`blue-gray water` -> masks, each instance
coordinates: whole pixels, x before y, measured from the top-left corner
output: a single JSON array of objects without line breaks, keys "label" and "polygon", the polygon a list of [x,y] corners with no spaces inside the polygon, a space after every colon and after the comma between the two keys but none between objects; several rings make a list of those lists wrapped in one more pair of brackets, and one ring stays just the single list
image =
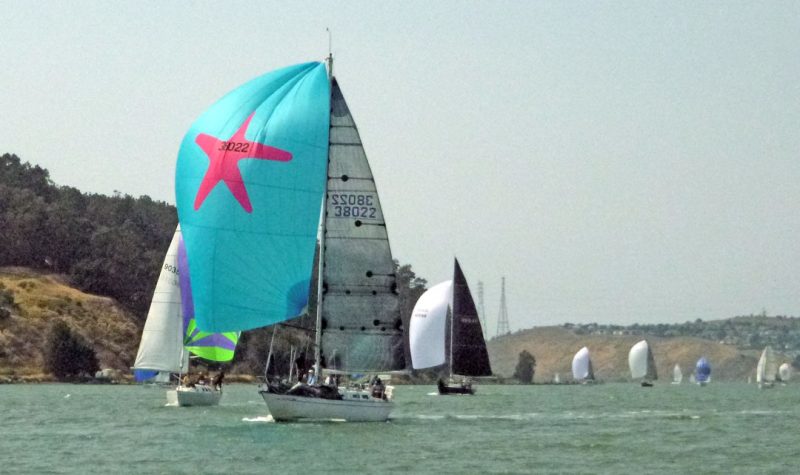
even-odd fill
[{"label": "blue-gray water", "polygon": [[398,386],[396,392],[397,407],[388,423],[309,423],[279,424],[269,421],[267,409],[253,385],[228,385],[219,408],[166,408],[164,389],[138,386],[44,385],[0,385],[0,473],[305,473],[338,471],[352,473],[405,472],[433,473],[538,472],[630,473],[653,472],[689,473],[722,472],[745,473],[788,473],[797,471],[796,458],[800,445],[800,384],[759,391],[754,384],[714,383],[708,386],[658,384],[649,390],[632,384],[603,384],[595,386],[479,386],[477,396],[434,396],[434,386]]}]

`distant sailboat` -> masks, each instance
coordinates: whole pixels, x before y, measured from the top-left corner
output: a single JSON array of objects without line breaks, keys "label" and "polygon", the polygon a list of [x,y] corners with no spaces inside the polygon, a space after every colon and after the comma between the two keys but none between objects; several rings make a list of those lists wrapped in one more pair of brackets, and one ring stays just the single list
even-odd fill
[{"label": "distant sailboat", "polygon": [[560,384],[561,382],[560,378],[560,374],[558,372],[554,374],[553,383],[556,384]]},{"label": "distant sailboat", "polygon": [[[187,373],[190,352],[208,361],[223,362],[232,360],[239,333],[213,334],[199,331],[194,318],[191,295],[186,282],[188,275],[186,254],[179,226],[175,232],[162,267],[148,314],[134,366],[136,380],[143,381],[151,375],[156,382],[168,382],[170,373]],[[180,406],[205,406],[218,404],[222,394],[221,388],[215,388],[208,384],[194,384],[190,386],[180,384],[175,388],[167,391],[168,404]]]},{"label": "distant sailboat", "polygon": [[773,387],[778,369],[774,353],[771,346],[766,346],[761,355],[756,368],[756,381],[760,389],[761,388],[769,388]]},{"label": "distant sailboat", "polygon": [[583,383],[593,383],[595,379],[593,369],[593,367],[588,348],[583,346],[574,356],[572,362],[572,375],[574,380]]},{"label": "distant sailboat", "polygon": [[683,379],[683,374],[681,368],[679,364],[675,364],[674,368],[673,369],[673,377],[672,384],[681,384]]},{"label": "distant sailboat", "polygon": [[641,379],[641,386],[646,387],[652,387],[653,381],[657,380],[657,373],[653,355],[651,349],[647,340],[642,340],[634,345],[631,349],[628,356],[629,367],[631,372],[632,379]]},{"label": "distant sailboat", "polygon": [[701,357],[696,364],[695,373],[695,380],[698,385],[704,386],[710,382],[711,369],[710,365],[705,357]]},{"label": "distant sailboat", "polygon": [[409,326],[409,342],[413,368],[420,369],[439,366],[445,363],[446,343],[445,333],[448,321],[450,330],[449,347],[449,384],[441,380],[437,383],[439,394],[475,394],[471,381],[465,379],[460,382],[454,382],[455,376],[467,378],[485,376],[491,376],[492,373],[480,320],[465,277],[457,259],[454,264],[453,280],[438,284],[425,292],[418,300],[414,308]]},{"label": "distant sailboat", "polygon": [[792,373],[792,369],[789,363],[784,363],[778,368],[778,373],[782,382],[787,382],[791,379]]}]

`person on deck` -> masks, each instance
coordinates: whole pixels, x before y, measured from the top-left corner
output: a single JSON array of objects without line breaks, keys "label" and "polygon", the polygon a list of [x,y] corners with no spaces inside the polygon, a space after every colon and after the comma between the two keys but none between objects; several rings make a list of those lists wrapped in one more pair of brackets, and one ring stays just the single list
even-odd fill
[{"label": "person on deck", "polygon": [[315,385],[317,381],[317,379],[313,369],[309,369],[308,372],[306,384],[311,385]]},{"label": "person on deck", "polygon": [[221,390],[224,378],[224,372],[225,371],[221,370],[220,371],[214,379],[213,382],[214,388],[217,390]]}]

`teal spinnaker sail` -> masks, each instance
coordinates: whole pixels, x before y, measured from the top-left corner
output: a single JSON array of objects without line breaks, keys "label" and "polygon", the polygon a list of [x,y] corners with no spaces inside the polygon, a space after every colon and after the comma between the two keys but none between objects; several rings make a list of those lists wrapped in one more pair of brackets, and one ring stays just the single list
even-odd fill
[{"label": "teal spinnaker sail", "polygon": [[203,113],[184,137],[178,156],[176,171],[176,197],[179,219],[187,251],[197,327],[208,333],[234,332],[270,325],[298,315],[307,302],[322,200],[325,187],[329,134],[330,86],[325,65],[313,62],[283,68],[254,79],[229,93]]}]

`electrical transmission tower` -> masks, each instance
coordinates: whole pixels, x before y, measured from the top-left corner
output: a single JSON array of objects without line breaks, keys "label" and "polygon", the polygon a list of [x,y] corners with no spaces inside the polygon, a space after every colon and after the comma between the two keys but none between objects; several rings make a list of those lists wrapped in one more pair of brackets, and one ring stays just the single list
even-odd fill
[{"label": "electrical transmission tower", "polygon": [[484,289],[483,282],[479,281],[477,284],[478,299],[479,313],[479,319],[481,323],[482,330],[484,338],[486,338],[487,330],[486,316],[485,312],[484,303]]},{"label": "electrical transmission tower", "polygon": [[501,296],[499,316],[498,317],[497,332],[496,336],[506,335],[510,333],[508,318],[508,314],[507,310],[505,288],[505,277],[502,277],[501,284]]}]

